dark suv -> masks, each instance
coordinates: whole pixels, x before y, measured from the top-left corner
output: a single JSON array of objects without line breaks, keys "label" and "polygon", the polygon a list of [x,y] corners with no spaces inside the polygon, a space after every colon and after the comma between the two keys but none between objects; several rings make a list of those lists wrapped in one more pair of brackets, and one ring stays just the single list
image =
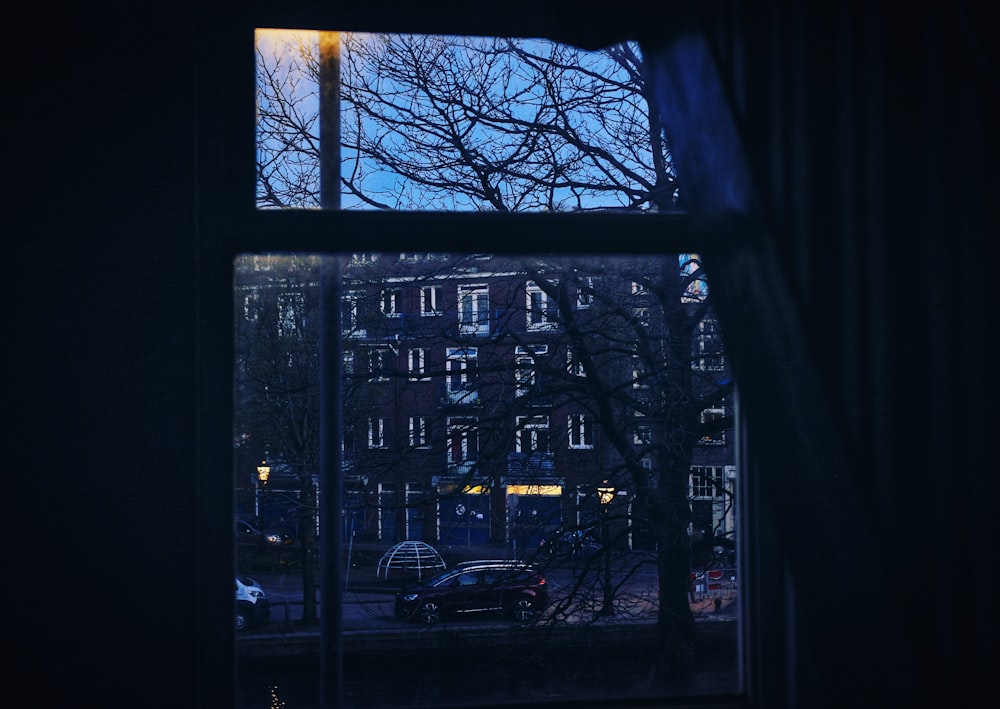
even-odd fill
[{"label": "dark suv", "polygon": [[549,605],[545,578],[539,570],[523,563],[500,561],[477,562],[465,562],[428,580],[400,590],[395,596],[395,612],[398,617],[433,624],[447,616],[488,613],[507,615],[521,622],[531,621]]}]

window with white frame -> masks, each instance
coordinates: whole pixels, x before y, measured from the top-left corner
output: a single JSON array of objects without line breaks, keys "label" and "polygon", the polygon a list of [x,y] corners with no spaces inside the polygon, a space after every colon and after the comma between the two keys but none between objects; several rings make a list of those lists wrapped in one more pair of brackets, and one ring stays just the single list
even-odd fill
[{"label": "window with white frame", "polygon": [[420,287],[420,312],[421,316],[437,316],[442,314],[443,294],[443,288],[439,285],[428,285]]},{"label": "window with white frame", "polygon": [[[725,429],[716,430],[711,430],[706,432],[699,438],[699,445],[725,445]],[[724,420],[726,416],[725,408],[720,406],[703,410],[700,415],[700,422],[703,424],[709,424],[714,421]]]},{"label": "window with white frame", "polygon": [[397,287],[385,287],[381,292],[380,303],[382,314],[388,317],[398,317],[401,313],[401,306],[402,290]]},{"label": "window with white frame", "polygon": [[341,303],[341,329],[345,336],[350,337],[365,337],[366,333],[364,329],[359,327],[359,305],[363,295],[358,292],[347,292],[342,296]]},{"label": "window with white frame", "polygon": [[473,403],[478,398],[477,381],[478,348],[447,348],[446,353],[446,382],[448,398],[453,402]]},{"label": "window with white frame", "polygon": [[707,316],[700,321],[694,340],[695,350],[693,358],[693,368],[704,371],[721,371],[725,369],[725,362],[724,347],[716,316]]},{"label": "window with white frame", "polygon": [[594,445],[594,424],[591,416],[584,413],[576,413],[574,414],[569,414],[567,423],[568,433],[569,448],[574,449],[591,449]]},{"label": "window with white frame", "polygon": [[527,327],[528,331],[548,330],[555,329],[557,322],[556,303],[535,282],[529,282],[526,287],[526,313]]},{"label": "window with white frame", "polygon": [[640,445],[644,446],[653,443],[653,427],[649,424],[637,424],[633,431],[633,443],[636,445]]},{"label": "window with white frame", "polygon": [[520,398],[537,391],[539,378],[538,373],[538,357],[546,354],[548,350],[547,345],[537,345],[533,346],[515,346],[514,372],[515,376],[515,395]]},{"label": "window with white frame", "polygon": [[478,335],[489,334],[489,290],[487,285],[458,286],[458,305],[459,333],[465,335]]},{"label": "window with white frame", "polygon": [[411,447],[418,448],[429,447],[429,436],[428,432],[430,423],[429,417],[425,416],[409,416],[409,443]]},{"label": "window with white frame", "polygon": [[389,381],[390,377],[394,370],[394,361],[395,353],[391,347],[384,346],[382,347],[372,347],[368,348],[368,367],[369,381]]},{"label": "window with white frame", "polygon": [[424,348],[410,348],[407,354],[407,358],[409,378],[412,381],[429,381],[430,377],[426,371],[427,350]]},{"label": "window with white frame", "polygon": [[542,452],[549,452],[549,420],[547,416],[518,416],[516,422],[515,451],[519,453]]},{"label": "window with white frame", "polygon": [[724,485],[723,466],[691,466],[690,487],[692,497],[701,499],[718,497],[723,495],[725,490]]},{"label": "window with white frame", "polygon": [[383,449],[388,447],[387,434],[387,419],[383,417],[370,417],[368,420],[368,448],[373,449]]},{"label": "window with white frame", "polygon": [[575,352],[572,346],[567,346],[566,350],[567,358],[567,372],[571,375],[577,377],[585,377],[586,375],[582,362]]},{"label": "window with white frame", "polygon": [[479,430],[478,417],[448,417],[447,422],[448,466],[457,473],[469,472],[478,459],[479,451]]}]

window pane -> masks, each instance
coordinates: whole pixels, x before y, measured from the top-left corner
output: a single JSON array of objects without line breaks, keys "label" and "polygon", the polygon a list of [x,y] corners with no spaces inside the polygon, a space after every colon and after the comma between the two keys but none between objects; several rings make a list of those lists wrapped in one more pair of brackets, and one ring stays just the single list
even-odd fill
[{"label": "window pane", "polygon": [[[340,512],[343,601],[345,707],[515,702],[738,693],[735,481],[740,469],[734,444],[735,392],[698,254],[648,256],[404,254],[380,253],[348,256],[242,255],[234,264],[236,501],[238,517],[238,574],[246,586],[247,628],[239,632],[240,692],[249,706],[262,705],[272,690],[290,706],[297,687],[319,685],[316,668],[320,615],[318,538],[323,483],[318,465],[321,436],[335,436],[343,453]],[[320,270],[323,259],[339,259],[342,323],[340,372],[320,371]],[[701,654],[685,689],[664,688],[660,628],[692,633],[712,654]],[[270,633],[315,638],[315,656],[294,672],[262,655]],[[324,431],[320,425],[319,390],[323,376],[341,378],[343,431]],[[432,586],[433,575],[471,561],[500,559],[512,564],[468,573],[476,584]],[[543,296],[548,328],[533,328],[531,292]],[[429,293],[434,293],[434,317],[427,317]],[[385,293],[393,293],[393,309],[385,308]],[[464,301],[477,316],[467,322]],[[258,610],[267,598],[270,617]],[[703,285],[691,290],[693,272]],[[581,308],[581,288],[591,296]]]},{"label": "window pane", "polygon": [[542,39],[383,34],[262,29],[257,31],[257,168],[256,203],[259,209],[314,209],[533,212],[619,211],[639,214],[679,211],[679,193],[669,146],[647,104],[639,45],[629,42],[593,52]]}]

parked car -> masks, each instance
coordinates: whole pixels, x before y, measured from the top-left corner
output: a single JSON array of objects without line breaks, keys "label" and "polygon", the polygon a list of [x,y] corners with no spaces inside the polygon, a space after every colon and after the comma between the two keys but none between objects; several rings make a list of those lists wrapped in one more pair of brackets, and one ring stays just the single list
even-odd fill
[{"label": "parked car", "polygon": [[244,576],[235,576],[235,628],[236,632],[244,632],[249,628],[262,623],[269,619],[270,615],[269,599],[264,591],[254,579]]},{"label": "parked car", "polygon": [[499,561],[464,562],[452,570],[443,572],[430,579],[401,589],[395,596],[395,612],[398,617],[433,625],[444,618],[459,615],[497,614],[509,616],[520,622],[528,622],[537,617],[549,604],[545,577],[537,568],[517,562]]}]

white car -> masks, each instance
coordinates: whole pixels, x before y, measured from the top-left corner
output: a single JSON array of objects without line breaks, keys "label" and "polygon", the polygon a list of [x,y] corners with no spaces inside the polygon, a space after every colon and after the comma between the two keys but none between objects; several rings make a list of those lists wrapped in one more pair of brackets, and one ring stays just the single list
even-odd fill
[{"label": "white car", "polygon": [[265,622],[270,616],[269,600],[265,592],[253,579],[243,576],[236,576],[235,581],[235,632],[243,632],[252,626]]}]

